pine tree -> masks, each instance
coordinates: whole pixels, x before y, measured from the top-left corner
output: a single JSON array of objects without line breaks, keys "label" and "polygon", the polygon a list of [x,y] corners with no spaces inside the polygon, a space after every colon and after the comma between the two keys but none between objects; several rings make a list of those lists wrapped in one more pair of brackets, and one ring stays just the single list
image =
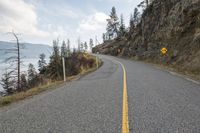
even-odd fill
[{"label": "pine tree", "polygon": [[114,35],[113,30],[112,24],[111,20],[109,20],[107,25],[106,32],[107,30],[108,40],[111,40],[113,37],[113,33]]},{"label": "pine tree", "polygon": [[149,0],[149,4],[150,4],[155,0]]},{"label": "pine tree", "polygon": [[78,45],[78,52],[82,51],[81,50],[81,45],[80,36],[77,41]]},{"label": "pine tree", "polygon": [[73,53],[74,55],[77,51],[75,47],[73,47]]},{"label": "pine tree", "polygon": [[85,51],[87,51],[88,47],[87,42],[85,42],[84,45]]},{"label": "pine tree", "polygon": [[67,43],[67,56],[68,58],[71,54],[71,53],[70,40],[68,38]]},{"label": "pine tree", "polygon": [[146,6],[150,5],[149,4],[149,0],[145,0]]},{"label": "pine tree", "polygon": [[139,22],[139,15],[138,8],[136,8],[134,9],[133,20],[134,26],[136,26]]},{"label": "pine tree", "polygon": [[65,41],[63,41],[61,48],[61,56],[63,57],[67,56],[67,49]]},{"label": "pine tree", "polygon": [[38,64],[38,68],[40,69],[38,69],[40,73],[40,74],[44,74],[45,73],[47,64],[45,59],[45,55],[43,52],[41,55],[40,53]]},{"label": "pine tree", "polygon": [[29,87],[35,87],[37,83],[37,78],[36,80],[37,73],[35,68],[33,64],[31,62],[28,67],[28,81]]},{"label": "pine tree", "polygon": [[145,0],[146,7],[147,7],[155,0]]},{"label": "pine tree", "polygon": [[21,76],[21,86],[22,90],[24,90],[28,89],[28,83],[26,77],[25,73],[24,75],[23,73]]},{"label": "pine tree", "polygon": [[124,21],[123,14],[121,14],[120,19],[120,25],[119,32],[120,36],[124,36],[125,32],[125,26]]},{"label": "pine tree", "polygon": [[0,83],[2,86],[7,95],[11,94],[12,92],[13,94],[14,82],[12,79],[12,75],[11,77],[12,72],[7,72],[7,69],[5,73],[4,73]]},{"label": "pine tree", "polygon": [[111,16],[110,14],[111,19],[115,20],[113,22],[113,34],[116,34],[116,38],[118,36],[119,24],[118,18],[115,7],[112,7]]},{"label": "pine tree", "polygon": [[53,52],[51,56],[50,55],[50,60],[47,71],[48,71],[48,73],[50,77],[51,78],[55,80],[58,80],[62,79],[63,70],[62,69],[62,64],[60,52],[58,44],[59,42],[58,40],[54,40],[53,43]]},{"label": "pine tree", "polygon": [[82,41],[80,44],[80,51],[82,52],[84,48],[84,45]]},{"label": "pine tree", "polygon": [[133,14],[131,14],[130,17],[129,26],[130,24],[130,29],[134,28],[135,27],[134,22]]},{"label": "pine tree", "polygon": [[117,37],[118,36],[119,24],[119,23],[115,7],[112,7],[110,15],[110,19],[108,19],[108,22],[106,30],[107,30],[108,38],[109,40],[115,38],[113,37]]},{"label": "pine tree", "polygon": [[117,21],[118,19],[117,13],[116,12],[116,8],[114,7],[112,7],[110,15],[111,18],[115,20],[113,21]]},{"label": "pine tree", "polygon": [[106,34],[104,32],[102,35],[103,42],[107,41],[106,40]]},{"label": "pine tree", "polygon": [[89,43],[90,46],[91,52],[94,45],[93,40],[91,37]]},{"label": "pine tree", "polygon": [[138,6],[138,7],[143,9],[144,10],[148,7],[150,3],[152,3],[153,0],[148,1],[150,0],[145,0],[141,2]]}]

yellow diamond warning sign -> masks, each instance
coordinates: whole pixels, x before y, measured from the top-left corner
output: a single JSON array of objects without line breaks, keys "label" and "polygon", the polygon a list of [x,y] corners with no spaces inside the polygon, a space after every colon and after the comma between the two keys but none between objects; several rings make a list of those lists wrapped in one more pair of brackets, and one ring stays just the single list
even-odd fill
[{"label": "yellow diamond warning sign", "polygon": [[167,52],[167,48],[163,47],[161,50],[162,55],[163,54],[166,54]]}]

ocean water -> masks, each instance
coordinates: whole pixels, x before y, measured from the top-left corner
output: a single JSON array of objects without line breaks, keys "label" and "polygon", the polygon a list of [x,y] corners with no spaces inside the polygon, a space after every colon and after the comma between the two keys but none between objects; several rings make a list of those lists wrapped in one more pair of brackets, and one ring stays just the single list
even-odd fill
[{"label": "ocean water", "polygon": [[[31,58],[33,59],[23,59],[22,61],[23,63],[21,65],[21,73],[26,73],[27,75],[28,66],[31,62],[32,63],[38,72],[38,60],[40,59],[36,58],[38,59],[34,58]],[[7,66],[10,66],[3,61],[5,60],[0,60],[0,79],[1,79],[3,74],[5,71]],[[0,91],[4,89],[2,87],[0,84]]]}]

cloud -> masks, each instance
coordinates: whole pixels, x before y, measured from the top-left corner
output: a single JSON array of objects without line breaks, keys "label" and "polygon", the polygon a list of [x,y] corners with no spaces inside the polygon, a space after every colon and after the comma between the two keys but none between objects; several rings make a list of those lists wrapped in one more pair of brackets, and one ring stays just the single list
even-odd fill
[{"label": "cloud", "polygon": [[1,1],[0,2],[0,19],[1,17],[0,26],[0,32],[9,32],[13,30],[16,32],[28,35],[43,36],[48,36],[48,33],[44,31],[39,30],[37,27],[38,23],[37,18],[37,14],[35,13],[34,6],[30,4],[25,3],[23,0],[14,0],[16,1],[10,0],[3,0]]},{"label": "cloud", "polygon": [[[20,33],[22,36],[22,40],[29,41],[37,43],[41,42],[51,42],[52,39],[56,39],[58,37],[63,38],[67,35],[65,31],[69,31],[67,26],[64,27],[59,25],[42,23],[41,22],[39,23],[38,17],[36,13],[36,7],[29,3],[26,3],[22,0],[3,0],[5,1],[0,1],[0,19],[1,17],[0,26],[0,33],[4,33],[11,32],[13,29],[16,33]],[[72,11],[66,10],[62,13],[66,13],[68,16],[73,17],[78,17]]]},{"label": "cloud", "polygon": [[79,16],[77,13],[69,9],[65,9],[61,10],[60,14],[69,18],[78,18]]},{"label": "cloud", "polygon": [[104,1],[114,3],[119,2],[124,3],[124,2],[128,3],[132,3],[137,0],[122,0],[124,1],[120,0],[96,0],[102,2]]},{"label": "cloud", "polygon": [[96,32],[94,31],[98,32],[98,30],[100,30],[105,27],[106,23],[107,23],[106,20],[108,17],[107,15],[101,12],[96,12],[98,13],[95,13],[85,18],[81,21],[79,25],[78,32],[83,33],[88,32],[92,32],[90,31]]},{"label": "cloud", "polygon": [[[94,13],[86,17],[79,23],[79,27],[77,29],[78,34],[85,40],[89,40],[89,38],[94,38],[95,35],[101,37],[103,32],[105,32],[105,27],[107,23],[106,19],[108,18],[108,15],[104,14],[106,13],[101,12],[97,12],[95,13]],[[99,40],[101,40],[100,38]]]},{"label": "cloud", "polygon": [[[0,35],[2,33],[9,32],[13,30],[17,33],[21,33],[24,40],[35,43],[51,43],[51,39],[55,39],[58,37],[66,39],[66,38],[70,38],[74,40],[75,44],[78,36],[88,42],[89,38],[94,38],[95,34],[101,40],[102,35],[106,30],[107,21],[105,20],[109,17],[103,11],[109,13],[105,8],[100,6],[100,5],[84,3],[87,5],[81,5],[82,1],[78,1],[81,4],[73,6],[73,2],[67,1],[59,1],[63,4],[53,1],[31,0],[0,0]],[[124,15],[125,21],[128,25],[128,18],[130,13],[133,9],[129,7],[135,4],[131,4],[127,3],[131,1],[135,3],[135,1],[141,1],[139,0],[127,0],[123,1],[119,0],[108,0],[109,2],[108,4],[106,0],[95,0],[98,1],[104,1],[107,5],[112,4],[110,5],[115,5],[117,9],[117,13],[123,13]],[[6,37],[0,36],[1,41],[3,39],[9,41]]]},{"label": "cloud", "polygon": [[49,16],[49,15],[52,16],[59,17],[63,16],[69,18],[75,19],[79,18],[82,14],[83,13],[78,13],[78,11],[67,8],[62,9],[58,8],[51,10],[48,9],[50,8],[42,7],[40,4],[40,10],[41,10],[46,14]]}]

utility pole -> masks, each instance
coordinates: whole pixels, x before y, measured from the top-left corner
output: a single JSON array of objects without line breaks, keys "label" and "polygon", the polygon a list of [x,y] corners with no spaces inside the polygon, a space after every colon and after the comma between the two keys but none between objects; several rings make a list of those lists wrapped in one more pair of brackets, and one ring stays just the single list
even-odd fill
[{"label": "utility pole", "polygon": [[65,68],[65,59],[66,58],[62,57],[63,68],[63,72],[64,82],[66,81]]}]

